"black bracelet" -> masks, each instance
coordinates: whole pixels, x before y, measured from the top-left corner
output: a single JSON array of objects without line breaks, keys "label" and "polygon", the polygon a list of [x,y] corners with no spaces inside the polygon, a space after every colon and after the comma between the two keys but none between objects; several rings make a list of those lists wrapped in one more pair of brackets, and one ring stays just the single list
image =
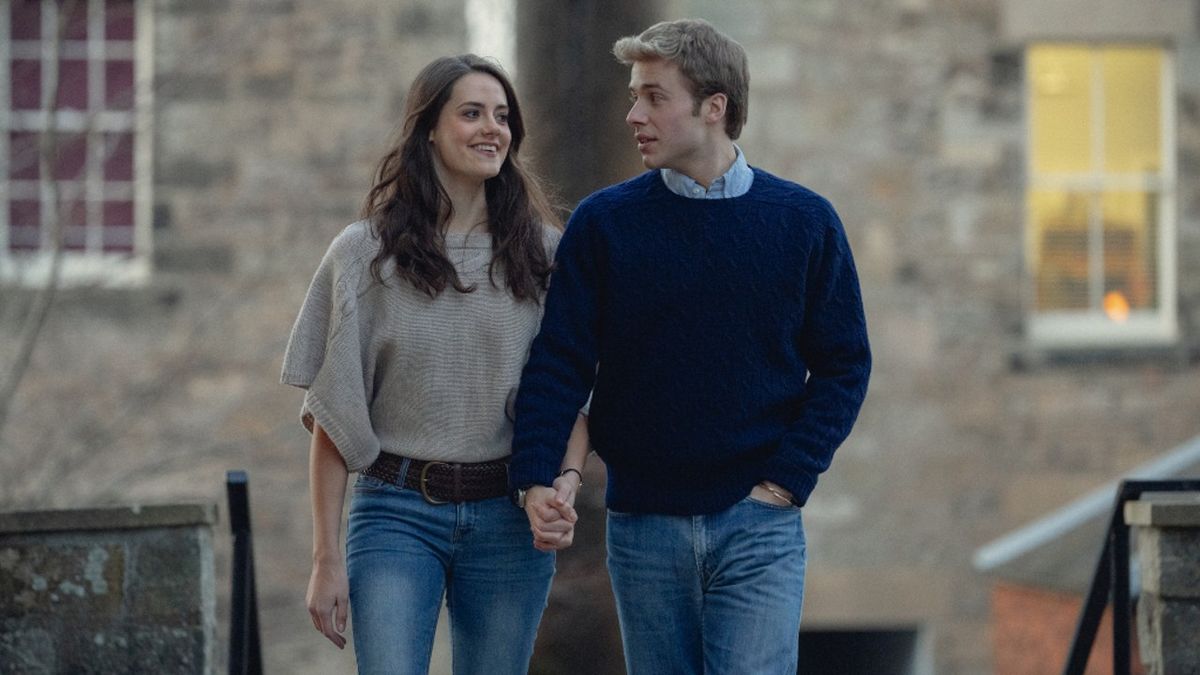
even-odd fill
[{"label": "black bracelet", "polygon": [[563,477],[568,473],[573,472],[578,475],[579,479],[579,487],[582,487],[583,483],[582,474],[580,470],[575,468],[568,468],[561,471],[558,477]]}]

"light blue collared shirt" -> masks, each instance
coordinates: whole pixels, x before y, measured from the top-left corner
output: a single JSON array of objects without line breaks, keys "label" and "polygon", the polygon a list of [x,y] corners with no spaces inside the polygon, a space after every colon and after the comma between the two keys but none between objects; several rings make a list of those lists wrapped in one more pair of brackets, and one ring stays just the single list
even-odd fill
[{"label": "light blue collared shirt", "polygon": [[697,199],[721,199],[742,196],[750,190],[754,176],[740,148],[735,144],[736,158],[729,170],[711,184],[707,190],[695,180],[682,173],[666,168],[660,170],[664,183],[669,190],[680,196]]}]

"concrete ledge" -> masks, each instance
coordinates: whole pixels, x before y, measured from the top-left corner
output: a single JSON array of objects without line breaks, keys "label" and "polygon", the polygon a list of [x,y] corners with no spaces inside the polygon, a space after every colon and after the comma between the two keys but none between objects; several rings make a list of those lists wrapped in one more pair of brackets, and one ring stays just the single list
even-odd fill
[{"label": "concrete ledge", "polygon": [[1126,502],[1124,513],[1126,522],[1130,525],[1152,527],[1200,527],[1200,493],[1190,492],[1186,493],[1144,493],[1139,500]]},{"label": "concrete ledge", "polygon": [[214,525],[218,519],[216,505],[211,503],[197,504],[142,505],[119,507],[42,511],[30,511],[0,512],[0,533],[14,534],[19,533],[84,531],[96,530],[131,529],[201,525]]},{"label": "concrete ledge", "polygon": [[215,566],[212,549],[213,527],[217,514],[215,504],[179,504],[0,513],[0,673],[171,673],[207,675],[214,671],[216,636]]}]

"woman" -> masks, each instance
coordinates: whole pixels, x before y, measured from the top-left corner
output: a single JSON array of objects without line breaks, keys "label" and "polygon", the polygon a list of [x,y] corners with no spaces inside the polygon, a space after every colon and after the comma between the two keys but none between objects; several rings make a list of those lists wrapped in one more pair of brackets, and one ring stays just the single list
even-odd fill
[{"label": "woman", "polygon": [[[354,646],[360,673],[427,673],[434,634],[443,597],[450,613],[454,673],[526,673],[554,569],[554,550],[570,545],[575,514],[572,507],[588,440],[581,415],[555,488],[560,518],[531,520],[508,500],[506,463],[512,430],[509,408],[530,343],[536,333],[560,225],[533,177],[522,168],[517,154],[525,132],[514,89],[498,65],[473,55],[437,59],[421,71],[408,92],[400,142],[382,159],[360,221],[343,230],[323,257],[291,335],[281,381],[307,389],[301,416],[311,431],[310,476],[314,525],[313,567],[306,600],[315,627],[339,648],[344,647],[348,604],[353,608]],[[342,508],[349,471],[356,471],[344,558],[339,545]]]}]

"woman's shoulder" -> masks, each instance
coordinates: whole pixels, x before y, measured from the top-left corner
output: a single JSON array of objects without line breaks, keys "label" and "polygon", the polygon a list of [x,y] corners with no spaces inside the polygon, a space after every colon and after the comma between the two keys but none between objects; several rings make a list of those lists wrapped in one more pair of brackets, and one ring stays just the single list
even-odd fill
[{"label": "woman's shoulder", "polygon": [[333,240],[329,248],[328,255],[332,256],[337,262],[350,262],[368,255],[373,257],[380,248],[379,238],[370,221],[365,219],[354,222],[343,229]]},{"label": "woman's shoulder", "polygon": [[363,220],[350,224],[334,237],[323,258],[317,276],[324,275],[335,286],[341,288],[349,287],[360,291],[362,286],[371,275],[367,271],[381,247],[380,241],[369,221]]},{"label": "woman's shoulder", "polygon": [[370,264],[381,248],[380,240],[369,220],[359,220],[345,227],[332,241],[325,256],[325,262],[333,267],[340,276],[351,275]]}]

